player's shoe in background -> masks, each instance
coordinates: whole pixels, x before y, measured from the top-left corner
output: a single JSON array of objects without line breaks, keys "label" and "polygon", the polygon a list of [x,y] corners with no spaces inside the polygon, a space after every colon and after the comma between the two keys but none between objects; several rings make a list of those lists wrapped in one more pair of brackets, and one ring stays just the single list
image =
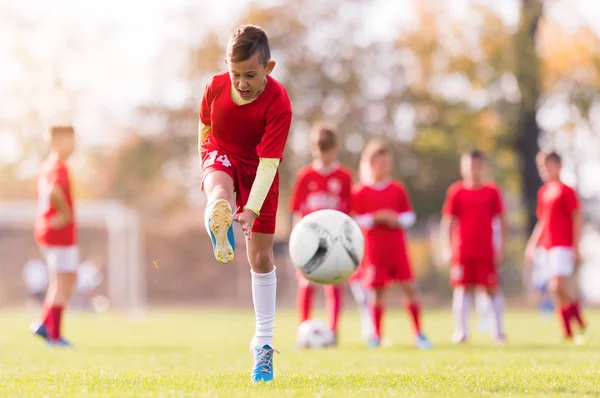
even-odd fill
[{"label": "player's shoe in background", "polygon": [[45,325],[41,323],[40,323],[35,322],[31,324],[31,331],[36,335],[42,338],[47,341],[48,341],[48,333],[47,329]]},{"label": "player's shoe in background", "polygon": [[452,337],[452,343],[455,344],[463,344],[467,342],[467,338],[466,334],[459,332],[454,332],[453,336]]},{"label": "player's shoe in background", "polygon": [[573,339],[573,343],[576,345],[584,345],[586,342],[586,329],[581,329],[577,335],[575,335]]},{"label": "player's shoe in background", "polygon": [[220,199],[208,205],[205,211],[205,218],[206,228],[210,236],[213,247],[214,256],[219,263],[226,264],[233,260],[233,256],[235,244],[233,226],[233,215],[231,207],[227,200]]},{"label": "player's shoe in background", "polygon": [[254,364],[251,375],[252,382],[260,382],[262,381],[267,382],[272,380],[274,376],[273,356],[275,352],[278,352],[268,345],[263,345],[262,347],[256,346],[251,348],[254,360]]},{"label": "player's shoe in background", "polygon": [[367,347],[370,348],[379,348],[381,345],[381,339],[378,337],[373,336],[371,337],[370,337],[367,343]]},{"label": "player's shoe in background", "polygon": [[502,333],[503,334],[496,335],[494,338],[494,342],[499,345],[506,345],[507,343],[507,339],[506,335]]},{"label": "player's shoe in background", "polygon": [[416,337],[415,342],[415,344],[416,348],[425,350],[433,348],[433,345],[426,336],[422,333],[421,333]]},{"label": "player's shoe in background", "polygon": [[328,342],[327,347],[332,348],[336,348],[338,344],[338,337],[337,333],[333,332],[332,333],[332,337],[330,341]]},{"label": "player's shoe in background", "polygon": [[52,347],[56,347],[71,348],[73,347],[71,343],[63,338],[61,337],[55,340],[48,340],[48,345]]}]

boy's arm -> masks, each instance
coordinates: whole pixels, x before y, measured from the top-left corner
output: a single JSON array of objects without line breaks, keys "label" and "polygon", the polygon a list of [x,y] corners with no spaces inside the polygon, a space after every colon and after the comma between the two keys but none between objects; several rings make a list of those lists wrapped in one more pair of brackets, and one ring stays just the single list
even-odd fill
[{"label": "boy's arm", "polygon": [[52,205],[56,210],[56,214],[50,222],[50,227],[53,229],[61,229],[69,225],[72,221],[72,213],[65,194],[61,187],[57,185],[53,185],[50,192],[50,200]]},{"label": "boy's arm", "polygon": [[258,216],[275,177],[280,160],[277,158],[260,158],[260,160],[255,179],[252,186],[248,200],[243,210],[250,210]]},{"label": "boy's arm", "polygon": [[535,250],[539,243],[542,233],[544,226],[542,222],[538,221],[535,226],[530,237],[526,246],[525,253],[525,260],[526,264],[531,265],[533,262],[533,258]]},{"label": "boy's arm", "polygon": [[575,256],[575,260],[578,262],[580,260],[579,255],[580,257],[579,250],[579,245],[582,227],[583,220],[582,213],[580,209],[575,209],[572,214],[573,222],[573,248]]}]

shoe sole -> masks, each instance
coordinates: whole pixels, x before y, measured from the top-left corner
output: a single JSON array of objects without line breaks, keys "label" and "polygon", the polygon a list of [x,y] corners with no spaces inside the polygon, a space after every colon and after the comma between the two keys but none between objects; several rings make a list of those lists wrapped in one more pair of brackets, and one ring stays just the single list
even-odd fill
[{"label": "shoe sole", "polygon": [[209,227],[214,237],[215,241],[214,253],[215,257],[219,263],[226,264],[233,260],[233,249],[228,239],[228,231],[233,222],[233,217],[229,203],[224,200],[219,200],[214,205],[210,219]]}]

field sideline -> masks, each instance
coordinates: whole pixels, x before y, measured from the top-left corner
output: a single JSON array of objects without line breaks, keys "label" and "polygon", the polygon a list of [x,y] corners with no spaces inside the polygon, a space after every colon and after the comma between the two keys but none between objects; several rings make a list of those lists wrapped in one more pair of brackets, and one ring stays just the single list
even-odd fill
[{"label": "field sideline", "polygon": [[[510,344],[504,347],[495,346],[486,335],[474,332],[469,346],[455,347],[448,342],[453,328],[449,311],[425,312],[424,324],[428,335],[437,346],[434,350],[423,352],[411,348],[409,326],[403,311],[390,312],[383,325],[390,344],[378,350],[367,350],[359,338],[357,317],[353,309],[344,314],[340,347],[334,350],[298,351],[293,348],[296,324],[295,313],[286,310],[278,313],[275,346],[281,353],[275,357],[276,381],[266,385],[255,385],[248,380],[251,363],[248,345],[253,329],[253,313],[241,310],[155,311],[142,320],[131,322],[116,314],[69,314],[66,325],[67,335],[78,347],[74,350],[49,349],[27,331],[34,313],[6,311],[0,312],[0,397],[112,397],[283,397],[486,396],[600,396],[600,335],[591,330],[587,345],[578,347],[561,343],[557,320],[543,317],[536,312],[513,312],[508,314],[507,329]],[[591,325],[600,325],[600,311],[587,313]]]}]

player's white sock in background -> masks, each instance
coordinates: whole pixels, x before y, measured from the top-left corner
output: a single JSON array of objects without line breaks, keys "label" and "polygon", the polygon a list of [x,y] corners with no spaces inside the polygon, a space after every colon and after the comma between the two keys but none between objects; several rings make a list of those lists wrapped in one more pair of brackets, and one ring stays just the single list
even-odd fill
[{"label": "player's white sock in background", "polygon": [[373,335],[374,330],[368,303],[368,291],[363,285],[360,281],[355,281],[350,284],[350,288],[356,303],[358,309],[361,322],[361,334],[364,339],[369,340]]},{"label": "player's white sock in background", "polygon": [[464,289],[455,289],[453,295],[453,312],[455,324],[455,330],[453,338],[453,342],[458,343],[463,341],[467,338],[468,332],[468,320],[473,303],[473,293],[465,292]]},{"label": "player's white sock in background", "polygon": [[262,347],[267,344],[272,347],[275,324],[276,298],[276,287],[277,281],[275,268],[272,272],[261,274],[251,270],[252,288],[252,293],[256,319],[256,328],[254,337],[252,343],[256,346]]},{"label": "player's white sock in background", "polygon": [[477,293],[475,297],[475,306],[477,315],[478,323],[478,328],[480,332],[486,333],[491,331],[493,325],[492,314],[493,310],[491,304],[491,300],[488,295],[486,291],[482,291]]},{"label": "player's white sock in background", "polygon": [[503,320],[505,305],[505,301],[502,292],[498,291],[491,299],[491,306],[493,310],[494,316],[494,327],[495,325],[494,331],[497,337],[504,337]]}]

